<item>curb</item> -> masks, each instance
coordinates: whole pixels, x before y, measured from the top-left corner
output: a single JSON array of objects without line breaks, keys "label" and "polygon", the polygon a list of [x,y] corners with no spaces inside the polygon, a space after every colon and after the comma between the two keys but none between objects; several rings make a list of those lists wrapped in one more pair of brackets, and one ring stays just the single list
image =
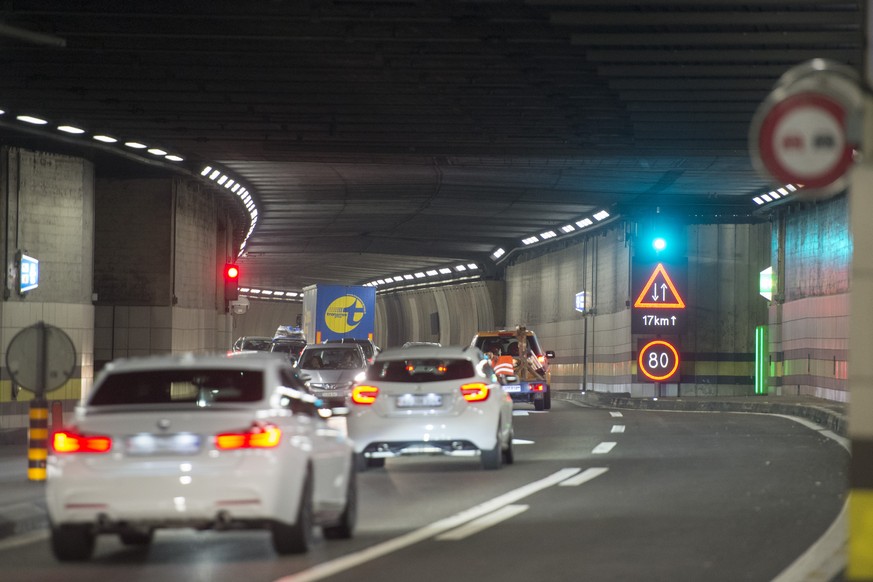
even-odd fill
[{"label": "curb", "polygon": [[554,391],[553,396],[560,399],[578,401],[593,407],[647,410],[665,410],[699,412],[739,412],[789,415],[804,418],[824,427],[841,436],[847,437],[848,424],[846,415],[842,412],[812,403],[798,402],[782,402],[767,400],[758,401],[748,400],[736,401],[707,399],[645,398],[633,398],[627,393],[569,392]]}]

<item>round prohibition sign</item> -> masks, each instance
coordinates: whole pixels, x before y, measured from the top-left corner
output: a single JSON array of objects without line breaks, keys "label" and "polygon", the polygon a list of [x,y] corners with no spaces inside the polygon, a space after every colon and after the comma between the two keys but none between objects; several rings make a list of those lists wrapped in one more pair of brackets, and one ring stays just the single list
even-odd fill
[{"label": "round prohibition sign", "polygon": [[670,342],[663,340],[652,340],[645,345],[639,352],[638,361],[639,368],[646,377],[656,382],[662,381],[670,378],[677,372],[680,361],[680,359],[677,349]]}]

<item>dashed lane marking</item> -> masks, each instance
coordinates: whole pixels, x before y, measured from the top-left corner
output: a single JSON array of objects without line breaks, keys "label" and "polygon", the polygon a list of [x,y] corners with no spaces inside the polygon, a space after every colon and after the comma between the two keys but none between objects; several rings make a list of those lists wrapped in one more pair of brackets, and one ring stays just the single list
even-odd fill
[{"label": "dashed lane marking", "polygon": [[617,418],[622,417],[623,417],[623,414],[621,412],[615,411],[610,411],[609,413],[611,417]]},{"label": "dashed lane marking", "polygon": [[592,454],[605,454],[610,452],[617,444],[616,442],[601,442],[592,450]]},{"label": "dashed lane marking", "polygon": [[532,440],[520,439],[513,438],[512,442],[514,446],[515,445],[528,445],[535,444],[535,441]]},{"label": "dashed lane marking", "polygon": [[607,472],[609,468],[601,467],[596,467],[594,468],[590,468],[560,483],[559,486],[578,486],[587,482]]},{"label": "dashed lane marking", "polygon": [[625,431],[625,425],[613,425],[611,429],[611,433],[624,433]]}]

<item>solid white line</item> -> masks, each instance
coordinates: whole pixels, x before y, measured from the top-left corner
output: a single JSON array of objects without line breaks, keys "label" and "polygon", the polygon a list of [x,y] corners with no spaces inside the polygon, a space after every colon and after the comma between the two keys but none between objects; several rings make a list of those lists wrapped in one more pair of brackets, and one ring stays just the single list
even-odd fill
[{"label": "solid white line", "polygon": [[623,414],[620,412],[614,411],[610,411],[610,416],[615,418],[622,417],[623,417]]},{"label": "solid white line", "polygon": [[595,468],[590,468],[560,483],[559,486],[578,486],[595,478],[607,472],[608,468],[599,467]]},{"label": "solid white line", "polygon": [[624,433],[625,431],[625,425],[613,425],[611,431],[611,433]]},{"label": "solid white line", "polygon": [[845,568],[847,560],[846,551],[848,524],[848,501],[847,499],[839,515],[824,534],[786,569],[774,578],[772,582],[793,582],[801,580],[805,582],[831,582]]},{"label": "solid white line", "polygon": [[530,415],[528,411],[518,410],[514,410],[512,413],[513,416],[526,416]]},{"label": "solid white line", "polygon": [[530,507],[527,505],[508,505],[489,514],[468,523],[460,527],[437,536],[435,540],[444,541],[456,541],[464,539],[490,527],[526,511]]},{"label": "solid white line", "polygon": [[563,481],[579,472],[580,468],[565,468],[543,479],[531,483],[454,515],[398,537],[357,552],[352,553],[330,561],[322,563],[301,572],[280,578],[275,582],[298,582],[319,580],[344,571],[446,532],[474,519],[481,517]]},{"label": "solid white line", "polygon": [[515,445],[528,445],[535,444],[535,441],[532,440],[520,439],[513,438],[512,442],[514,446]]},{"label": "solid white line", "polygon": [[617,444],[616,442],[602,442],[595,447],[592,451],[592,454],[605,454],[610,452]]}]

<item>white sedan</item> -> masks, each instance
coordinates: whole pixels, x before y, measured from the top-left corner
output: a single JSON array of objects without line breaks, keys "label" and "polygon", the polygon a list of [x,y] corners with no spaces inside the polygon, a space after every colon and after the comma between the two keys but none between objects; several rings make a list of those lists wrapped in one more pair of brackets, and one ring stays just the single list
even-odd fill
[{"label": "white sedan", "polygon": [[351,408],[347,421],[349,435],[354,442],[359,469],[383,466],[386,458],[414,455],[480,456],[483,469],[497,469],[504,463],[513,463],[512,400],[502,389],[488,359],[475,347],[422,347],[412,349],[387,350],[381,353],[367,371],[365,379],[352,387]]},{"label": "white sedan", "polygon": [[326,538],[351,538],[356,520],[356,481],[352,444],[344,434],[330,427],[319,414],[314,398],[286,360],[265,353],[241,356],[184,356],[121,360],[108,365],[98,377],[88,399],[77,408],[74,424],[52,434],[46,485],[52,552],[60,561],[87,560],[92,555],[98,534],[117,534],[125,545],[148,545],[158,528],[231,529],[270,529],[274,549],[281,554],[306,552],[313,540],[313,526],[321,525]]}]

